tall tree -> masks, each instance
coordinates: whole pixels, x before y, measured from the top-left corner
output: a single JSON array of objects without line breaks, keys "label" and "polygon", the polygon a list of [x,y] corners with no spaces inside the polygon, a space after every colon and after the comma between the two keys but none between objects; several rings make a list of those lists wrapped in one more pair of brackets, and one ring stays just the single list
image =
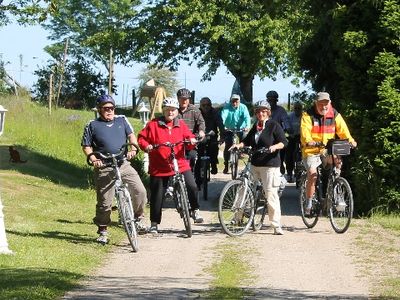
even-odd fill
[{"label": "tall tree", "polygon": [[315,20],[313,33],[299,50],[299,63],[306,76],[316,90],[326,90],[332,94],[335,107],[339,107],[349,122],[353,134],[359,143],[359,149],[355,158],[352,172],[357,198],[357,208],[364,212],[375,207],[386,208],[390,211],[400,211],[400,190],[398,182],[400,181],[400,141],[399,137],[400,111],[400,54],[399,50],[400,40],[400,4],[398,0],[365,1],[347,0],[336,1],[332,0],[318,1],[310,0],[308,18]]},{"label": "tall tree", "polygon": [[[292,49],[302,41],[305,32],[300,30],[295,33],[289,29],[298,19],[303,1],[268,0],[264,1],[244,0],[195,0],[191,1],[177,0],[164,0],[160,1],[148,1],[140,13],[138,22],[135,29],[129,32],[126,41],[125,49],[133,49],[129,53],[128,59],[152,60],[159,65],[166,65],[171,68],[176,68],[182,59],[187,61],[198,60],[198,67],[207,67],[207,71],[203,75],[203,80],[210,80],[220,66],[225,65],[231,74],[240,82],[242,93],[247,101],[252,101],[252,83],[255,76],[274,78],[280,70],[285,75],[294,73]],[[302,18],[303,25],[307,22]]]}]

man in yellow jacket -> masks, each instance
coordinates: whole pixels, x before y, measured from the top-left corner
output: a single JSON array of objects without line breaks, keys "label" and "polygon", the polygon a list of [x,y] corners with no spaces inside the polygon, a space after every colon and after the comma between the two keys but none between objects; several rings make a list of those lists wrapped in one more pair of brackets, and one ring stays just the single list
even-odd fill
[{"label": "man in yellow jacket", "polygon": [[317,146],[318,143],[322,142],[325,146],[329,139],[334,139],[336,135],[341,139],[348,139],[352,146],[352,147],[356,147],[357,143],[351,135],[346,123],[341,115],[332,107],[330,96],[327,92],[319,92],[316,96],[313,106],[307,111],[303,113],[301,120],[300,130],[302,150],[303,162],[307,170],[307,179],[306,190],[307,204],[305,208],[305,214],[309,216],[312,206],[312,198],[315,192],[315,184],[317,177],[317,168],[321,163],[326,164],[333,164],[327,157],[325,149]]}]

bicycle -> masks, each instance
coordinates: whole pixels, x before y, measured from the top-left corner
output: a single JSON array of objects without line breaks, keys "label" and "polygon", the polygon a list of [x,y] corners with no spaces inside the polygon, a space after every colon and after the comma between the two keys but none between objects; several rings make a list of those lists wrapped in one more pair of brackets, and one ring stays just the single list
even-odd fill
[{"label": "bicycle", "polygon": [[[231,171],[231,177],[233,180],[236,179],[238,172],[238,164],[240,156],[240,155],[237,148],[233,148],[230,150],[230,156],[228,164]],[[245,129],[238,129],[240,130],[232,129],[225,129],[226,133],[230,132],[232,134],[233,140],[233,145],[238,143],[238,134],[243,133]]]},{"label": "bicycle", "polygon": [[178,145],[184,143],[188,143],[188,141],[179,141],[181,142],[174,143],[166,142],[161,144],[157,144],[153,145],[154,149],[164,146],[165,147],[169,147],[171,150],[170,158],[173,171],[174,171],[174,175],[169,178],[166,190],[164,196],[164,200],[168,201],[172,199],[174,201],[176,209],[180,215],[183,220],[187,236],[190,238],[192,235],[192,231],[190,217],[190,205],[189,201],[185,182],[184,177],[179,171],[178,163],[175,152],[174,148]]},{"label": "bicycle", "polygon": [[[308,228],[313,228],[317,223],[320,216],[324,212],[325,208],[332,227],[336,233],[342,233],[346,232],[350,225],[354,207],[352,191],[350,185],[346,179],[340,176],[340,170],[336,168],[333,162],[328,171],[328,177],[325,195],[323,192],[322,171],[322,165],[318,166],[317,171],[317,177],[316,186],[311,212],[309,216],[304,215],[307,204],[306,190],[307,176],[305,169],[301,177],[300,194],[299,201],[300,199],[301,216],[304,223]],[[350,155],[350,143],[346,140],[329,140],[326,146],[320,143],[317,146],[328,149],[328,154],[332,159],[332,163],[335,155],[339,160],[341,156]]]},{"label": "bicycle", "polygon": [[202,143],[201,147],[204,150],[202,155],[198,159],[200,160],[200,164],[195,171],[195,177],[199,176],[199,180],[195,181],[198,182],[202,185],[203,198],[206,202],[208,199],[208,183],[210,180],[210,169],[211,165],[210,161],[210,157],[207,153],[208,147],[212,141],[209,139],[213,136],[215,136],[215,132],[211,130],[211,131],[205,134],[205,143]]},{"label": "bicycle", "polygon": [[242,235],[252,226],[254,231],[261,229],[267,210],[267,201],[260,180],[255,179],[250,169],[252,155],[256,153],[268,153],[270,149],[263,148],[252,151],[251,147],[244,147],[238,150],[238,154],[248,154],[248,159],[244,168],[237,179],[228,182],[223,189],[219,198],[218,215],[219,220],[224,232],[230,236],[238,236]]},{"label": "bicycle", "polygon": [[305,170],[305,168],[303,164],[302,159],[301,146],[300,142],[298,143],[296,143],[295,152],[294,172],[295,181],[296,185],[296,189],[298,189],[300,186],[301,181],[301,177],[303,173]]},{"label": "bicycle", "polygon": [[91,155],[94,155],[103,161],[104,167],[111,167],[114,169],[115,177],[115,181],[114,185],[115,189],[115,197],[117,205],[117,209],[119,213],[119,218],[123,225],[133,252],[137,252],[139,249],[137,226],[136,224],[139,220],[134,217],[134,213],[133,209],[131,196],[126,185],[122,182],[120,170],[119,165],[126,160],[125,154],[127,149],[127,145],[133,145],[139,151],[138,145],[127,143],[122,146],[117,154],[113,154],[109,153],[105,154],[97,151],[93,152],[87,156],[87,161],[89,165],[94,165],[89,159]]}]

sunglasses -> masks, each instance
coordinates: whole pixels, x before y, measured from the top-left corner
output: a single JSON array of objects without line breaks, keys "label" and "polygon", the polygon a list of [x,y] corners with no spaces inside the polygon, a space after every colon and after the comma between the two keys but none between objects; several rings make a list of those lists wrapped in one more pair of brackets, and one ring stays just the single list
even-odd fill
[{"label": "sunglasses", "polygon": [[114,111],[115,107],[111,106],[112,107],[101,107],[102,110],[107,111]]}]

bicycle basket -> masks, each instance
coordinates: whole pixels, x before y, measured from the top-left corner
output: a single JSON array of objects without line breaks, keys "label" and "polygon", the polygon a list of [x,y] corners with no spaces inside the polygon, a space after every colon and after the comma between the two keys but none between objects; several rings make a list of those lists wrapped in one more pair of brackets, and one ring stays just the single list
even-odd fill
[{"label": "bicycle basket", "polygon": [[339,156],[349,155],[350,153],[350,144],[348,140],[347,139],[343,140],[337,139],[330,139],[327,144],[328,154],[331,155],[341,155]]}]

